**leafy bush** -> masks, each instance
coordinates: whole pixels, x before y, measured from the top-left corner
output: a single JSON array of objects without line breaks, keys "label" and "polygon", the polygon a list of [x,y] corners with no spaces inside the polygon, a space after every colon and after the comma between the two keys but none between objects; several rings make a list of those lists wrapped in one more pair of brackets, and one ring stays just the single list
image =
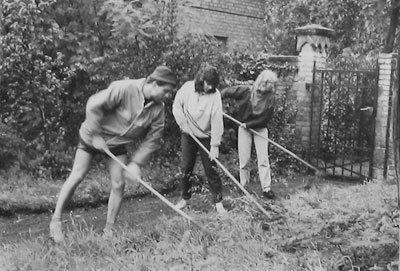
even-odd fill
[{"label": "leafy bush", "polygon": [[340,0],[320,0],[298,1],[282,0],[284,1],[267,0],[265,32],[266,33],[265,46],[268,52],[274,54],[295,54],[295,39],[293,30],[298,27],[302,27],[308,24],[316,24],[331,28],[335,31],[331,38],[332,44],[329,51],[334,57],[341,53],[345,48],[349,48],[356,53],[365,54],[372,52],[378,52],[385,42],[385,35],[388,31],[389,19],[388,12],[392,7],[391,1],[379,1],[349,0],[344,1]]},{"label": "leafy bush", "polygon": [[52,162],[55,155],[53,147],[63,141],[65,136],[65,119],[67,115],[67,94],[65,87],[74,75],[75,69],[66,65],[62,54],[55,51],[53,43],[57,29],[53,25],[53,19],[48,17],[49,8],[55,1],[47,0],[37,4],[33,1],[3,1],[3,15],[4,13],[1,41],[3,48],[3,60],[0,66],[1,78],[0,85],[3,90],[1,94],[2,106],[0,110],[1,121],[12,127],[16,132],[16,136],[25,142],[23,158],[28,160],[27,168],[35,173]]},{"label": "leafy bush", "polygon": [[[25,142],[23,140],[16,136],[16,132],[11,127],[0,122],[0,169],[7,168],[13,166],[15,162],[19,160],[23,162],[23,159],[19,159],[23,154],[23,147],[25,146]],[[20,168],[20,166],[18,163],[17,167]]]}]

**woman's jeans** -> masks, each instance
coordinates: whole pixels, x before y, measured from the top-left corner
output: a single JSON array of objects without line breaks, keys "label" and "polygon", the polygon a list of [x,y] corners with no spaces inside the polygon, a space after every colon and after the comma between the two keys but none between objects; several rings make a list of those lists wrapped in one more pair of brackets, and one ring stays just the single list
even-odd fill
[{"label": "woman's jeans", "polygon": [[[243,186],[250,181],[250,170],[251,150],[253,139],[254,141],[258,163],[258,172],[261,185],[263,191],[267,191],[271,190],[271,173],[268,152],[268,141],[260,136],[254,134],[250,131],[239,126],[238,131],[238,153],[239,157],[240,177],[240,181]],[[258,129],[253,129],[262,135],[266,138],[268,138],[268,128],[262,128]]]},{"label": "woman's jeans", "polygon": [[[222,183],[220,178],[216,169],[216,165],[215,161],[211,161],[208,154],[204,151],[190,135],[182,133],[181,139],[182,157],[182,163],[181,168],[183,175],[181,180],[182,196],[183,199],[187,200],[191,198],[191,190],[192,184],[190,180],[196,160],[197,153],[199,150],[202,162],[207,178],[209,186],[212,196],[213,203],[216,203],[222,201]],[[197,138],[203,145],[207,150],[210,150],[210,138]]]}]

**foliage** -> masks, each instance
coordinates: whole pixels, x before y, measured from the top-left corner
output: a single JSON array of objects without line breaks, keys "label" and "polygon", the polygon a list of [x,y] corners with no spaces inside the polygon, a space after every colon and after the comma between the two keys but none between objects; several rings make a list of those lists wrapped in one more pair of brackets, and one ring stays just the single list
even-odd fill
[{"label": "foliage", "polygon": [[15,131],[11,127],[0,122],[0,169],[5,168],[12,167],[15,162],[19,160],[23,162],[23,158],[19,159],[23,154],[24,149],[23,147],[26,143],[21,139],[15,136]]},{"label": "foliage", "polygon": [[140,47],[141,46],[146,47],[145,38],[147,37],[151,37],[156,30],[156,26],[154,22],[159,18],[158,10],[159,10],[155,2],[151,1],[136,1],[128,2],[120,0],[106,0],[100,10],[100,15],[105,15],[106,19],[110,21],[112,30],[111,35],[114,40],[120,40],[127,44],[134,44]]},{"label": "foliage", "polygon": [[353,52],[350,48],[346,48],[340,54],[335,57],[328,58],[328,68],[336,69],[349,70],[373,71],[377,69],[377,59],[378,57],[375,52],[371,52],[367,54],[362,54]]},{"label": "foliage", "polygon": [[57,168],[58,165],[51,162],[56,154],[56,146],[64,143],[65,131],[65,120],[68,115],[68,94],[64,89],[74,74],[75,70],[73,66],[68,67],[62,54],[54,51],[53,39],[56,34],[53,20],[48,16],[49,8],[55,1],[42,1],[38,4],[32,1],[4,1],[3,6],[4,15],[1,41],[3,48],[3,60],[0,67],[2,75],[0,84],[2,89],[1,96],[2,103],[1,112],[2,121],[13,128],[25,143],[24,159],[29,160],[28,168],[39,170],[50,168]]},{"label": "foliage", "polygon": [[334,30],[333,45],[330,53],[334,56],[338,55],[343,50],[347,48],[356,54],[367,54],[370,52],[378,52],[382,49],[389,22],[390,1],[386,0],[381,1],[371,0],[327,0],[277,1],[269,0],[265,2],[268,7],[266,18],[266,49],[268,53],[290,54],[294,54],[295,47],[294,42],[294,29],[308,24],[319,24]]}]

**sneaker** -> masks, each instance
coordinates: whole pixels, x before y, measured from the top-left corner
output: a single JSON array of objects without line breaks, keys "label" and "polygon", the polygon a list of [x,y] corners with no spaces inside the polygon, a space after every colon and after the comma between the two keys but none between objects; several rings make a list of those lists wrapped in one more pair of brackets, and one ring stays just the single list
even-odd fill
[{"label": "sneaker", "polygon": [[56,243],[62,243],[66,240],[64,240],[64,235],[62,231],[62,225],[60,221],[51,221],[50,226],[50,236],[54,241]]},{"label": "sneaker", "polygon": [[263,197],[267,198],[268,199],[274,199],[275,197],[275,195],[273,191],[271,190],[267,191],[264,191],[263,193]]},{"label": "sneaker", "polygon": [[215,204],[216,209],[219,215],[220,214],[226,214],[227,212],[227,211],[224,207],[222,203],[223,202],[219,202]]},{"label": "sneaker", "polygon": [[182,199],[174,206],[178,209],[182,209],[187,206],[188,202],[184,199]]}]

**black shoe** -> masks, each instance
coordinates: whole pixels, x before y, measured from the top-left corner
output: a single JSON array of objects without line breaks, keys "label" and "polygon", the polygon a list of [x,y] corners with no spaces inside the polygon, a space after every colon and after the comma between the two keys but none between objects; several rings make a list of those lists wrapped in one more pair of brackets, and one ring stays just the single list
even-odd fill
[{"label": "black shoe", "polygon": [[274,199],[275,197],[275,195],[273,191],[271,190],[267,191],[264,191],[263,193],[263,197],[267,198],[268,199]]}]

